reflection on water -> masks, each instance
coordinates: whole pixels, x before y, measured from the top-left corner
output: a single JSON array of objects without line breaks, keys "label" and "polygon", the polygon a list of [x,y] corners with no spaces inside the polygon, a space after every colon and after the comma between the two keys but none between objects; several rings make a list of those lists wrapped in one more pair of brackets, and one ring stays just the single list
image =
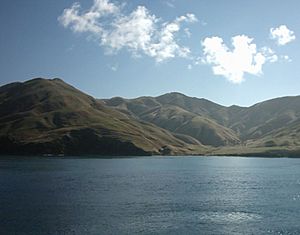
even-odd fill
[{"label": "reflection on water", "polygon": [[50,158],[4,159],[0,160],[0,234],[189,234],[300,234],[300,180],[300,159],[227,158],[217,157],[150,157],[148,158],[118,159],[82,159]]},{"label": "reflection on water", "polygon": [[201,214],[200,212],[199,220],[204,221],[215,223],[225,223],[223,222],[232,223],[241,223],[249,221],[257,220],[261,219],[261,216],[256,214],[244,212],[230,212],[226,213],[222,212],[208,212],[210,213],[205,213]]}]

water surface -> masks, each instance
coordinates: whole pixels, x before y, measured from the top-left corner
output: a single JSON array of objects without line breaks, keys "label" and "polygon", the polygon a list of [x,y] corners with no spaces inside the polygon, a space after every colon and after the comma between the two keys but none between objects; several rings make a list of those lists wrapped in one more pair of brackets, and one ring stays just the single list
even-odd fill
[{"label": "water surface", "polygon": [[43,234],[47,235],[76,234],[211,234],[300,234],[300,159],[278,159],[226,157],[156,157],[113,159],[53,158],[10,158],[0,159],[0,234]]}]

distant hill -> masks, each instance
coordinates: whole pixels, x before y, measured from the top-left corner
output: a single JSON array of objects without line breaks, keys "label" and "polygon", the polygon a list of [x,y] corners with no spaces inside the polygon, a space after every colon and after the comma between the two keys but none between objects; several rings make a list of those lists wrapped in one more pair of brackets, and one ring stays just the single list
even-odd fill
[{"label": "distant hill", "polygon": [[257,151],[265,154],[268,152],[290,152],[297,153],[300,146],[300,96],[278,98],[259,103],[249,107],[245,107],[233,106],[227,107],[214,103],[209,100],[186,96],[177,92],[173,92],[157,97],[142,97],[134,99],[125,99],[118,97],[107,100],[103,100],[106,104],[135,118],[149,122],[173,132],[192,136],[202,144],[217,147],[222,150],[212,151],[214,153],[227,154],[252,154],[257,155]]},{"label": "distant hill", "polygon": [[193,137],[205,145],[217,146],[232,145],[240,143],[239,137],[230,129],[222,125],[226,121],[222,120],[227,118],[224,115],[225,111],[224,107],[213,103],[207,100],[192,98],[186,96],[178,93],[172,93],[154,98],[152,97],[143,97],[131,100],[127,100],[120,98],[115,98],[104,101],[109,106],[114,107],[118,110],[131,115],[133,117],[146,121],[173,132],[188,135]]},{"label": "distant hill", "polygon": [[300,156],[300,96],[278,98],[259,103],[249,107],[231,106],[227,107],[214,103],[209,100],[186,96],[175,92],[156,97],[141,97],[134,99],[126,99],[119,97],[101,100],[92,97],[67,84],[61,79],[49,79],[37,78],[22,83],[18,82],[5,85],[0,88],[0,154],[42,155],[46,154],[85,155],[102,155],[106,156],[119,155],[187,155],[191,154],[202,155],[246,155],[269,156]]}]

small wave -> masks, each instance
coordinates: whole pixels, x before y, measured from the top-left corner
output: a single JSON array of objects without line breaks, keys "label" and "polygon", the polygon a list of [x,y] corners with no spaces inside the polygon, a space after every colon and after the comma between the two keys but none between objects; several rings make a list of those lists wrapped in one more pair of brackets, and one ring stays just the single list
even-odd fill
[{"label": "small wave", "polygon": [[248,212],[244,212],[238,211],[239,212],[234,211],[236,212],[209,212],[202,215],[200,217],[201,220],[209,220],[215,222],[241,222],[248,221],[257,220],[261,219],[261,216],[257,214]]},{"label": "small wave", "polygon": [[300,194],[295,195],[293,196],[293,200],[296,201],[300,200]]}]

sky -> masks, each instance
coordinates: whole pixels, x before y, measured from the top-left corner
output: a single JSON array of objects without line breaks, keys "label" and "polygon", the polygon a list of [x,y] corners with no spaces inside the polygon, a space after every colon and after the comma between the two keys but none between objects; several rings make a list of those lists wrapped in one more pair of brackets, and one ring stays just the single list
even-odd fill
[{"label": "sky", "polygon": [[71,0],[2,0],[0,11],[0,85],[38,77],[51,78],[60,78],[81,90],[97,98],[108,98],[118,96],[129,98],[144,96],[156,96],[171,92],[180,92],[193,97],[205,98],[217,103],[228,106],[232,105],[249,106],[268,99],[284,96],[299,95],[300,87],[300,19],[299,15],[300,1],[294,0],[254,0],[250,1],[230,0],[76,0]]}]

